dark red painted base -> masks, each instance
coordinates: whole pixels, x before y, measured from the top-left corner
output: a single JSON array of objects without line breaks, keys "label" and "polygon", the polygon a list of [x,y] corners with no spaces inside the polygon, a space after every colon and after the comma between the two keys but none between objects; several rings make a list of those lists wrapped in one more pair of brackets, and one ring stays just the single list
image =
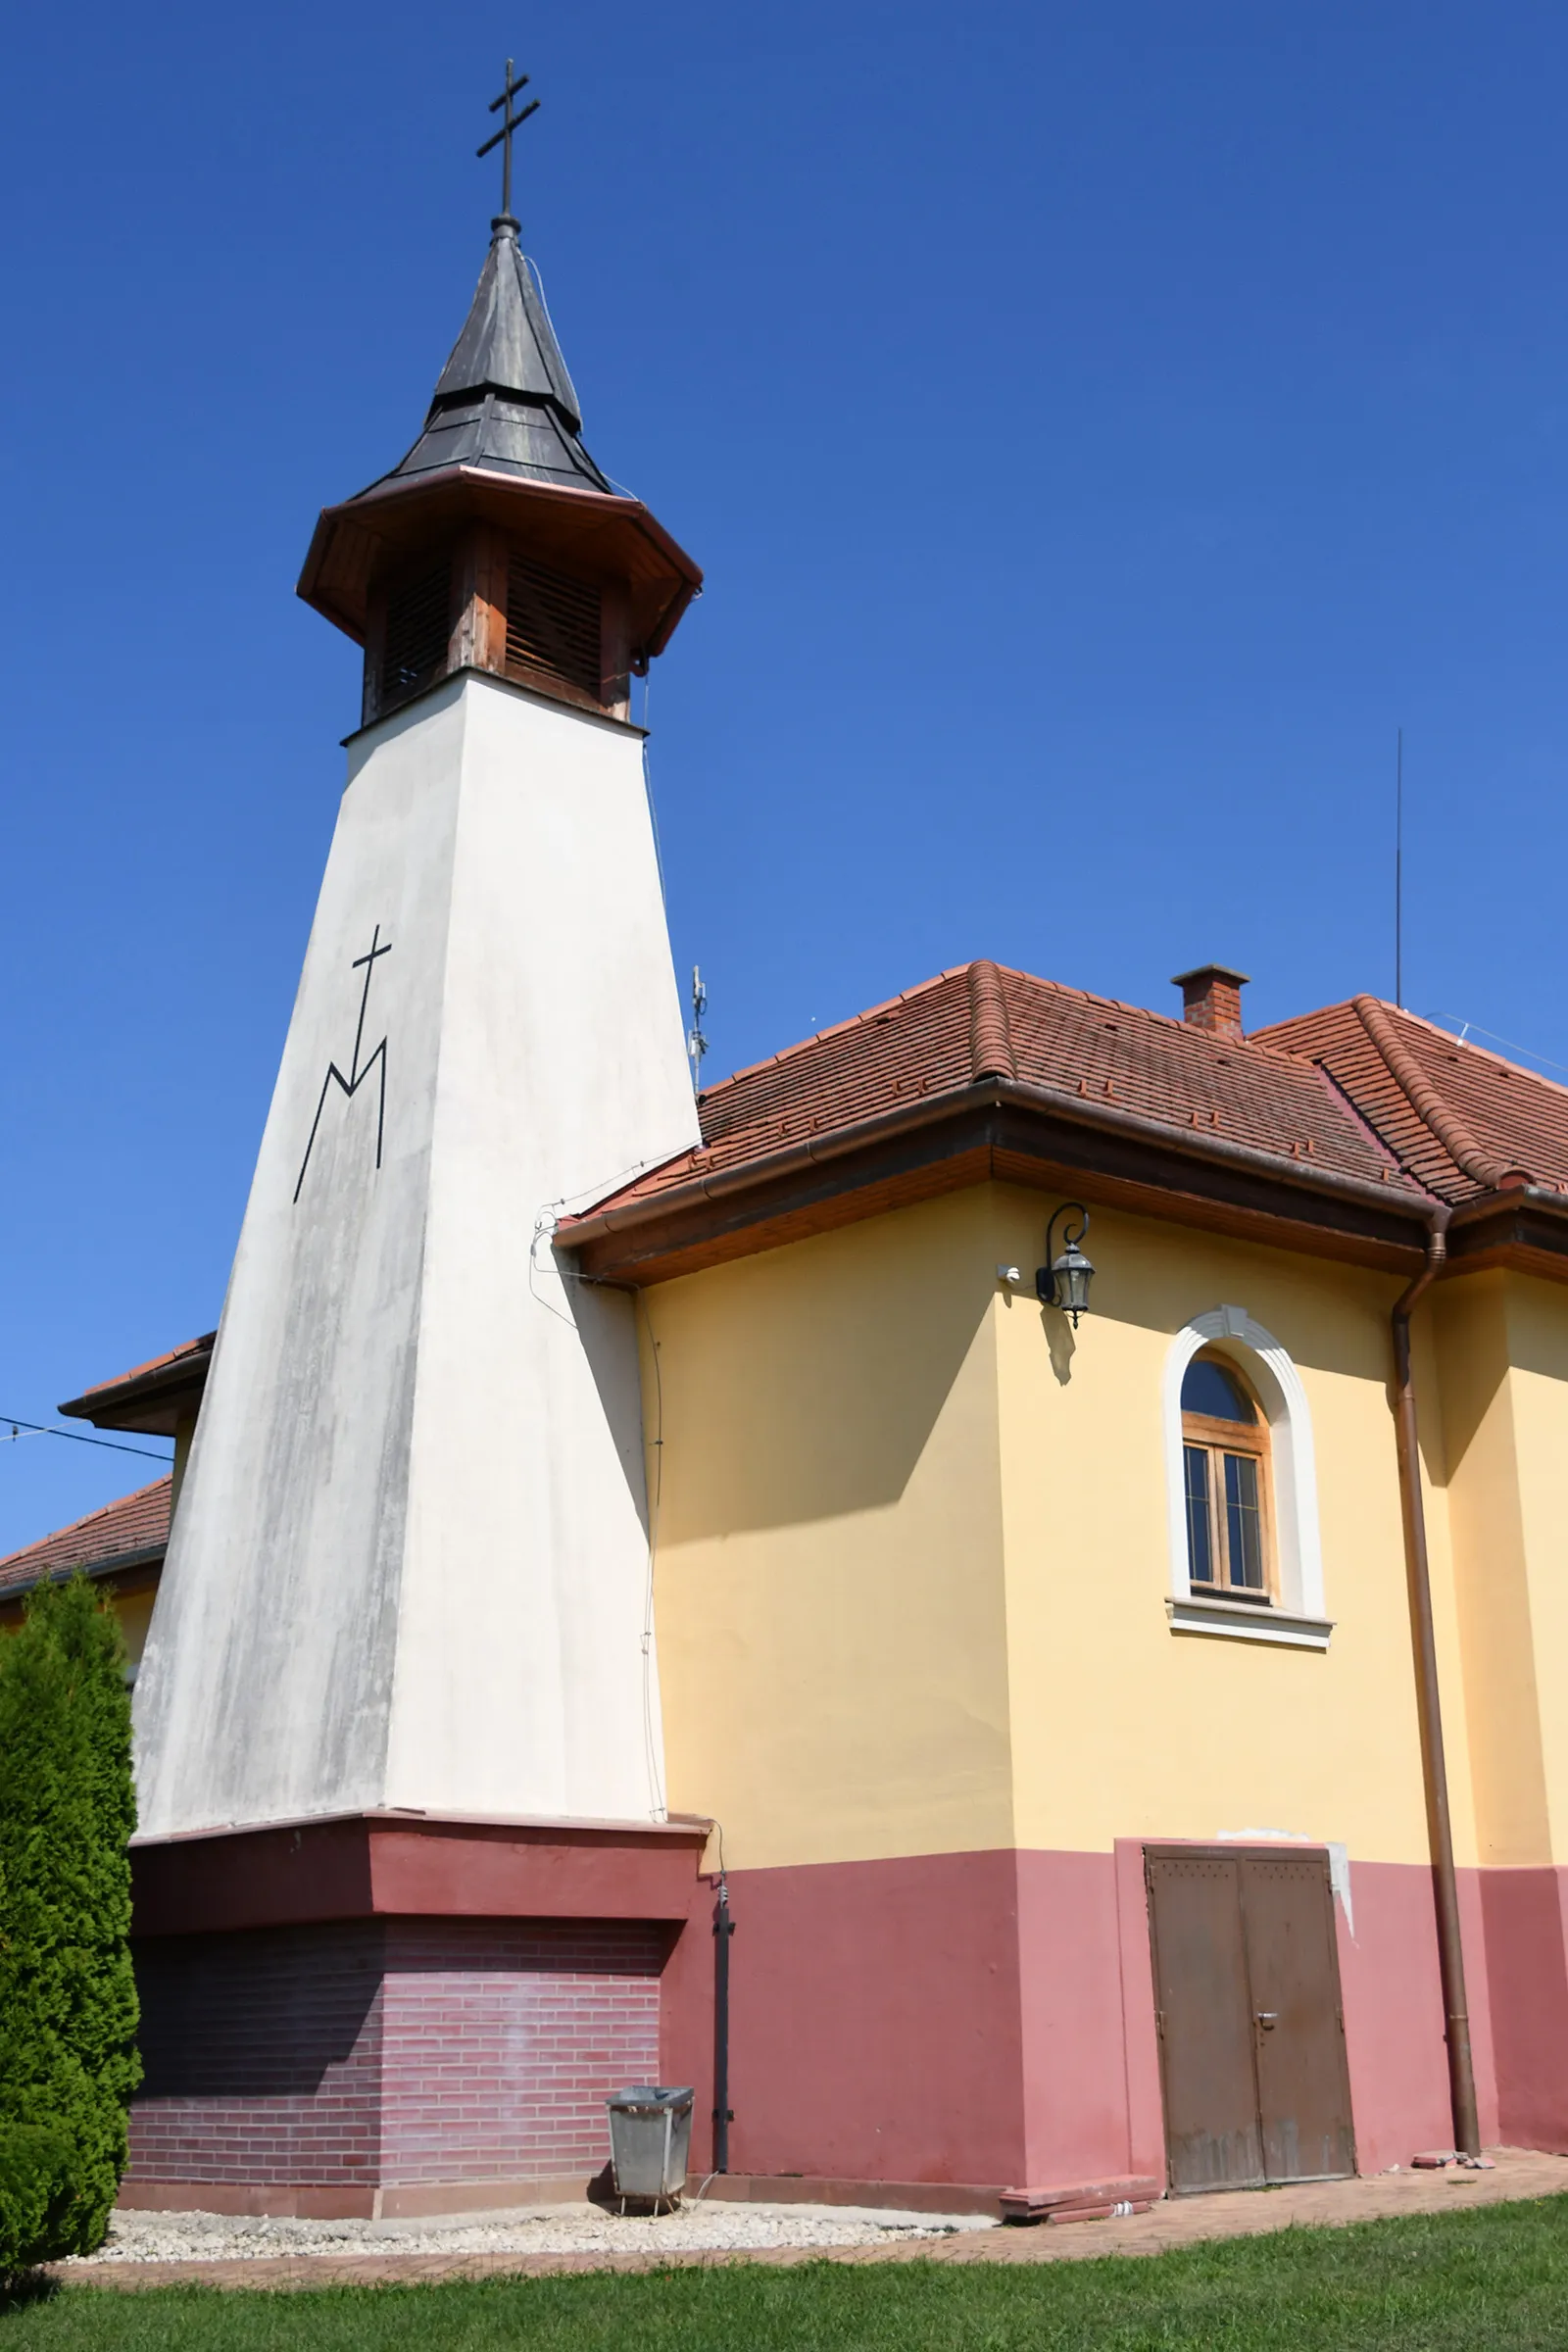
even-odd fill
[{"label": "dark red painted base", "polygon": [[[1501,2143],[1561,2152],[1568,2149],[1568,1874],[1560,1870],[1521,1868],[1479,1873],[1479,1896],[1465,1922],[1467,1958],[1478,1945],[1484,1957],[1496,2107],[1494,2134]],[[1481,1934],[1477,1935],[1474,1914],[1479,1908]]]},{"label": "dark red painted base", "polygon": [[[731,2164],[751,2174],[1061,2186],[1166,2174],[1141,1840],[1121,1840],[1112,1854],[989,1852],[732,1875]],[[1358,2168],[1371,2174],[1452,2138],[1431,1876],[1422,1866],[1353,1862],[1350,1916],[1336,1906]],[[1568,2150],[1568,1873],[1494,1870],[1460,1874],[1466,1963],[1483,2138],[1516,2145]],[[686,1932],[665,1972],[663,2045],[666,2075],[701,2048],[711,1983],[710,1937]]]},{"label": "dark red painted base", "polygon": [[[605,2096],[649,2076],[697,2085],[693,2173],[711,2167],[713,1888],[699,1877],[701,1828],[601,1830],[377,1817],[138,1847],[135,1893],[149,2076],[133,2114],[130,2195],[271,2211],[427,2211],[580,2191],[606,2159]],[[1009,2188],[1048,2211],[1113,2184],[1164,2180],[1164,2147],[1141,1842],[1104,1854],[998,1851],[732,1874],[731,2165],[736,2194],[793,2180],[841,2197],[994,2203]],[[1339,1912],[1340,1955],[1358,2166],[1371,2173],[1451,2138],[1429,1872],[1377,1863],[1352,1866],[1353,1920]],[[1462,1883],[1472,2029],[1486,2138],[1568,2148],[1568,1933],[1558,1873],[1492,1870]]]}]

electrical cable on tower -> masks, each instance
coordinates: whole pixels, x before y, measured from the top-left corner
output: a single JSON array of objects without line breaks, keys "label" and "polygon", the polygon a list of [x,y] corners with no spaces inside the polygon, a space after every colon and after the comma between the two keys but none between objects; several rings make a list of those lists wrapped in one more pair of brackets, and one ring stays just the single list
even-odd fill
[{"label": "electrical cable on tower", "polygon": [[701,1025],[708,1003],[708,993],[698,966],[693,966],[691,991],[692,1026],[687,1039],[687,1052],[692,1067],[692,1081],[694,1096],[701,1093],[701,1064],[709,1050],[709,1043]]}]

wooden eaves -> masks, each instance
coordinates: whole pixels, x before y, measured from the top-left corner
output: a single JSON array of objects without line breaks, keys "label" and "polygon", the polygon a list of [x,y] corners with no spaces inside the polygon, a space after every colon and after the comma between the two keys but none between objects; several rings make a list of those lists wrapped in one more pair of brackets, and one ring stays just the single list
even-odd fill
[{"label": "wooden eaves", "polygon": [[320,512],[297,587],[297,594],[360,644],[365,640],[368,597],[376,571],[405,551],[428,547],[441,533],[469,521],[487,521],[517,530],[524,508],[529,548],[542,556],[600,563],[607,576],[624,580],[631,600],[632,642],[650,659],[662,651],[704,580],[699,567],[640,500],[465,466],[451,466],[414,476],[391,475],[357,496]]},{"label": "wooden eaves", "polygon": [[990,1179],[1044,1191],[1065,1186],[1090,1186],[1097,1201],[1263,1243],[1406,1273],[1423,1258],[1433,1198],[1396,1168],[1380,1184],[1201,1131],[1189,1132],[1134,1111],[1021,1081],[989,1078],[770,1150],[737,1166],[699,1172],[655,1191],[639,1186],[593,1211],[562,1222],[557,1238],[589,1276],[637,1284],[660,1282]]}]

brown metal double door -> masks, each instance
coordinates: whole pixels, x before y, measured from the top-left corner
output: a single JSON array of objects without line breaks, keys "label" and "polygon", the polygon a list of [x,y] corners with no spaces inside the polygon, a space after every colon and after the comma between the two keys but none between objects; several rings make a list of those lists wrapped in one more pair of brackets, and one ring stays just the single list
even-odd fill
[{"label": "brown metal double door", "polygon": [[1146,1856],[1170,2187],[1178,2193],[1347,2176],[1355,2169],[1332,1895],[1326,1855],[1264,1849],[1149,1847]]}]

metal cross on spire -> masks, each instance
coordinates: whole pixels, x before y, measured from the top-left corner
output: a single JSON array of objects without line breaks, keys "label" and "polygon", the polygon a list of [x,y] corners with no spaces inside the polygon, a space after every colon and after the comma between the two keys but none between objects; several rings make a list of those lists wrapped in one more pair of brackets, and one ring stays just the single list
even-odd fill
[{"label": "metal cross on spire", "polygon": [[492,114],[505,107],[503,125],[475,152],[481,160],[499,144],[503,144],[503,185],[501,219],[512,219],[512,142],[514,131],[539,108],[539,99],[531,100],[517,115],[513,113],[513,101],[529,82],[527,74],[514,80],[514,60],[508,59],[506,66],[506,82],[503,92],[492,101],[488,110]]}]

